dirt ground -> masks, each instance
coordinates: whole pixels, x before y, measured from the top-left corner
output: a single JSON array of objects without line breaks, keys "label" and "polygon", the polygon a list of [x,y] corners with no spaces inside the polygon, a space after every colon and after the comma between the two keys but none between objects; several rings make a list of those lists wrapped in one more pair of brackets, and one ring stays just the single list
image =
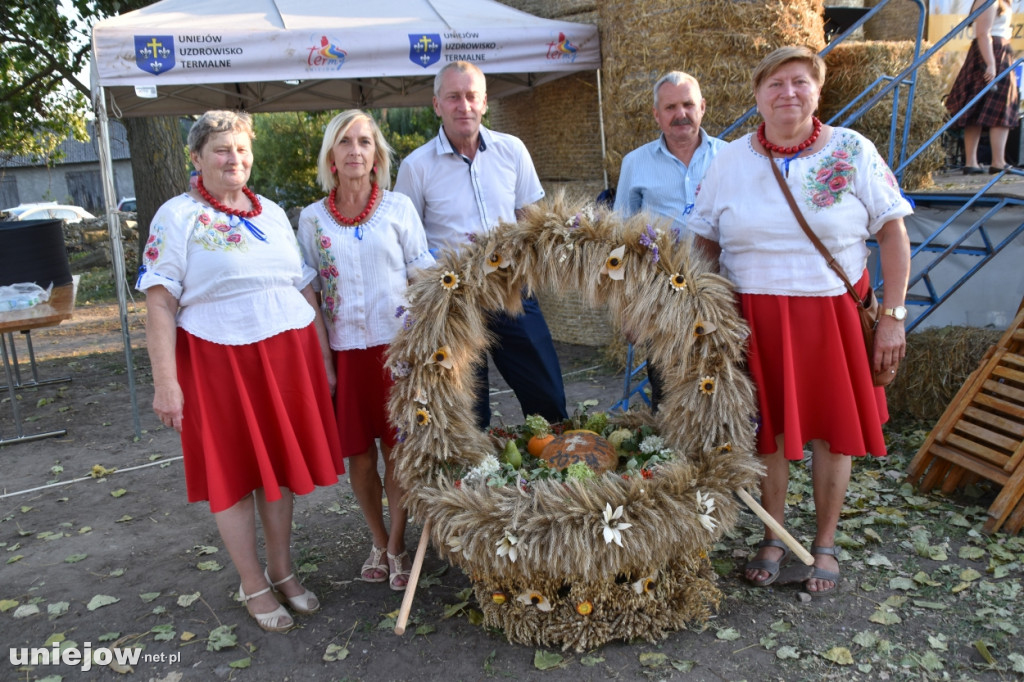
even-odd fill
[{"label": "dirt ground", "polygon": [[[1024,675],[1024,647],[1019,636],[1024,542],[1017,538],[981,536],[987,490],[951,498],[918,495],[902,482],[906,463],[923,435],[915,426],[891,431],[892,451],[889,458],[857,463],[841,527],[842,589],[829,599],[804,600],[798,585],[756,590],[741,580],[741,569],[761,531],[756,518],[746,513],[712,555],[724,599],[712,620],[657,642],[616,642],[584,654],[540,650],[515,644],[478,624],[467,577],[428,552],[407,633],[401,638],[392,631],[403,594],[355,580],[370,541],[347,480],[297,499],[294,536],[296,562],[306,583],[325,605],[318,615],[297,617],[299,627],[285,635],[263,633],[235,598],[238,582],[206,506],[186,504],[178,435],[160,425],[149,409],[152,391],[140,314],[130,314],[142,434],[136,440],[116,305],[84,305],[62,326],[32,333],[41,380],[70,375],[70,382],[19,390],[18,399],[27,434],[66,427],[67,435],[0,447],[0,643],[11,652],[0,664],[0,680],[478,680],[482,679],[889,680],[1012,680]],[[559,345],[570,406],[594,398],[604,410],[621,397],[622,377],[602,366],[596,349]],[[25,649],[70,650],[142,647],[142,658],[128,669],[106,665],[24,663]],[[809,547],[814,525],[806,465],[797,465],[790,491],[790,529]],[[493,390],[497,409],[510,423],[522,420],[512,395],[499,385]],[[15,435],[6,391],[0,406],[0,434]],[[412,524],[406,542],[414,549],[421,527]],[[19,357],[25,359],[24,340],[17,338]]]}]

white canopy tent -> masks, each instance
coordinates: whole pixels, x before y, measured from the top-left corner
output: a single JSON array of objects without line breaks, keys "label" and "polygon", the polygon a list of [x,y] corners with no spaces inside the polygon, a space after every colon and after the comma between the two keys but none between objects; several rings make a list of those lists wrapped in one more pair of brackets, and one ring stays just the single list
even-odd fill
[{"label": "white canopy tent", "polygon": [[487,76],[490,99],[522,91],[573,72],[600,69],[600,52],[597,26],[539,18],[490,0],[220,0],[165,0],[95,24],[92,39],[92,84],[104,188],[136,435],[140,434],[127,315],[127,296],[120,226],[112,208],[116,205],[109,148],[108,111],[118,116],[179,115],[199,114],[210,109],[239,109],[256,112],[429,105],[434,76],[447,63],[460,60],[474,62]]}]

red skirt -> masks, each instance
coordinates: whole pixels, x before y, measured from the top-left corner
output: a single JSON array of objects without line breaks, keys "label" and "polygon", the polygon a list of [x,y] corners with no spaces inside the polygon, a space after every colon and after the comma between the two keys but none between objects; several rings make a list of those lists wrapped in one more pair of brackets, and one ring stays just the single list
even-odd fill
[{"label": "red skirt", "polygon": [[333,485],[344,470],[336,422],[330,408],[331,400],[317,334],[312,324],[302,329],[283,332],[263,341],[245,345],[222,345],[200,339],[178,328],[176,354],[178,379],[184,394],[182,445],[189,502],[208,500],[213,513],[226,510],[257,489],[263,488],[268,501],[280,500],[282,487],[300,495],[309,493],[317,486]]},{"label": "red skirt", "polygon": [[[828,441],[831,452],[859,456],[867,454],[885,456],[886,448],[881,426],[889,418],[884,388],[874,386],[855,303],[849,293],[831,297],[808,297],[740,294],[741,311],[750,326],[749,370],[757,388],[760,413],[758,448],[760,455],[777,452],[776,436],[785,434],[784,456],[790,460],[802,460],[804,444],[813,439]],[[869,282],[866,272],[855,286],[860,295],[866,293]]]},{"label": "red skirt", "polygon": [[369,450],[377,437],[389,448],[396,444],[396,430],[389,424],[387,408],[389,393],[393,383],[390,373],[384,366],[387,345],[380,345],[371,348],[335,351],[335,364],[337,379],[335,398],[335,411],[341,437],[341,452],[344,457],[362,454]]}]

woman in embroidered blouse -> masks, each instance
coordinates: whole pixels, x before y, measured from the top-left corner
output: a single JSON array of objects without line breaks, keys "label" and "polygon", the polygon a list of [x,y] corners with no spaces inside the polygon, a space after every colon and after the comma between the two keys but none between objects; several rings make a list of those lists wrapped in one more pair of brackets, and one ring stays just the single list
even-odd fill
[{"label": "woman in embroidered blouse", "polygon": [[[294,234],[282,208],[246,188],[252,164],[252,127],[249,115],[230,111],[209,111],[193,124],[187,141],[199,181],[190,191],[166,202],[154,216],[137,287],[147,293],[147,345],[152,364],[155,394],[152,407],[165,426],[175,428],[181,435],[189,502],[208,500],[223,542],[241,578],[239,596],[262,629],[281,633],[295,624],[281,602],[300,614],[313,613],[320,607],[316,596],[301,585],[293,573],[290,549],[293,495],[310,493],[316,485],[333,485],[344,470],[336,424],[329,406],[334,377],[326,335],[310,283],[316,273],[304,265]],[[265,537],[267,569],[258,562],[255,512],[259,512]]]},{"label": "woman in embroidered blouse", "polygon": [[[388,423],[386,406],[392,379],[384,366],[386,348],[401,325],[405,289],[414,270],[434,265],[420,218],[408,197],[389,191],[391,149],[373,119],[363,111],[350,110],[337,115],[327,126],[318,159],[318,180],[328,196],[306,207],[299,217],[298,237],[306,262],[320,274],[313,287],[319,292],[338,379],[335,408],[352,488],[372,534],[372,550],[361,570],[361,579],[368,582],[388,581],[392,590],[405,590],[411,564],[405,549],[406,514],[390,453],[397,436]],[[385,467],[383,485],[378,472],[378,437]],[[383,522],[382,490],[387,494],[390,524]]]},{"label": "woman in embroidered blouse", "polygon": [[[784,517],[789,461],[802,459],[804,444],[810,441],[813,458],[813,484],[817,523],[814,570],[795,564],[785,568],[790,554],[768,527],[755,557],[746,567],[746,579],[761,587],[775,581],[804,582],[807,591],[818,597],[838,588],[839,574],[834,538],[851,470],[851,456],[886,454],[881,426],[888,418],[884,389],[873,387],[872,370],[887,370],[905,355],[904,302],[909,274],[909,244],[902,218],[912,212],[887,165],[869,140],[851,130],[823,125],[815,116],[826,65],[809,47],[783,47],[766,57],[753,73],[753,86],[758,109],[764,120],[759,132],[734,141],[721,150],[704,178],[689,225],[697,242],[736,286],[743,315],[750,325],[749,368],[757,388],[760,412],[758,444],[767,472],[761,483],[762,505],[781,523]],[[808,223],[834,256],[862,297],[870,285],[866,269],[868,237],[877,238],[885,284],[882,314],[871,359],[865,351],[855,301],[802,230],[768,164],[776,162]]]}]

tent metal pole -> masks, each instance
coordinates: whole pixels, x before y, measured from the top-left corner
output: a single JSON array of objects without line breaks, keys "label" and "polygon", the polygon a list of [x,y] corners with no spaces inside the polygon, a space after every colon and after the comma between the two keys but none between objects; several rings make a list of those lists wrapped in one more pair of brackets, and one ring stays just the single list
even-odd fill
[{"label": "tent metal pole", "polygon": [[111,257],[117,294],[120,320],[133,418],[135,437],[142,438],[134,373],[134,367],[127,311],[127,286],[124,265],[124,252],[119,219],[115,212],[116,204],[108,119],[105,101],[105,90],[98,86],[94,91],[94,110],[96,114],[96,130],[100,138],[97,145],[101,168],[101,174],[111,250]]},{"label": "tent metal pole", "polygon": [[601,69],[596,69],[597,83],[597,88],[599,108],[599,123],[601,147],[602,164],[604,184],[604,189],[608,191],[609,187],[608,173],[606,162],[606,142],[603,115],[603,101],[601,79]]}]

